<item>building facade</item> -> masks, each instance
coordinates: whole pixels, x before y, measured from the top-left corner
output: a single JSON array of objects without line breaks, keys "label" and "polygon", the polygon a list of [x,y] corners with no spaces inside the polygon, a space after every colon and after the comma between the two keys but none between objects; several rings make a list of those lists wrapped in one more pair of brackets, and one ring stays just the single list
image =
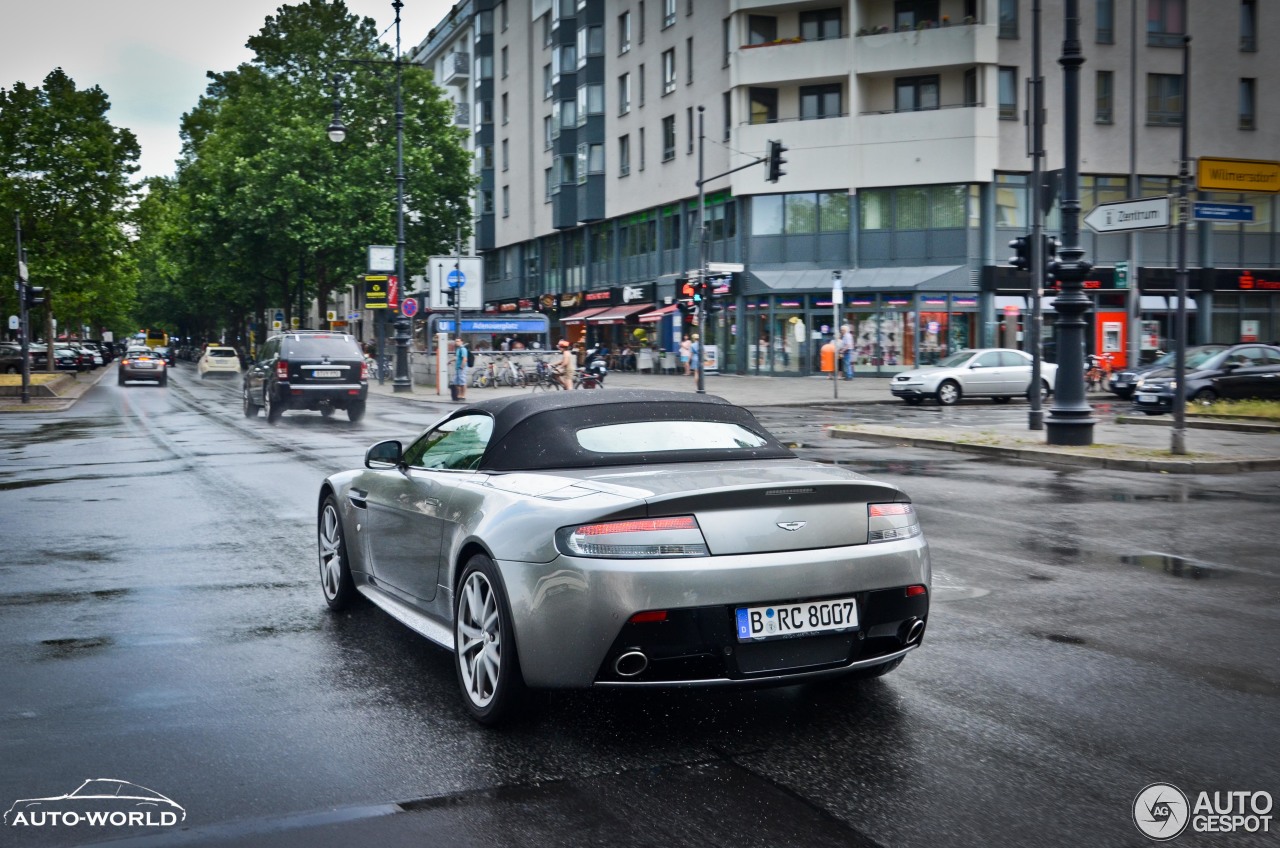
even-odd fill
[{"label": "building facade", "polygon": [[[540,310],[571,340],[672,348],[694,331],[710,343],[719,369],[742,373],[808,374],[818,369],[818,349],[844,322],[853,325],[860,373],[891,373],[972,345],[1023,346],[1029,279],[1008,266],[1009,240],[1030,231],[1031,188],[1024,117],[1032,51],[1031,0],[800,0],[465,0],[427,37],[415,54],[469,113],[479,174],[474,249],[484,256],[487,311]],[[1259,0],[1079,0],[1082,47],[1080,157],[1082,215],[1109,201],[1176,193],[1180,132],[1186,114],[1191,156],[1268,161],[1280,154],[1278,95],[1265,83],[1280,78],[1280,58],[1266,47],[1280,38],[1280,12]],[[1190,222],[1189,342],[1280,339],[1280,205],[1274,192],[1194,192],[1194,200],[1248,205],[1253,220]],[[1095,268],[1085,285],[1094,301],[1088,344],[1119,363],[1166,345],[1173,330],[1175,231],[1099,234],[1082,229],[1081,243]],[[1042,0],[1047,170],[1062,169],[1062,1]],[[677,279],[699,265],[700,233],[710,261],[743,265],[721,289],[705,327],[694,328],[672,307]],[[771,183],[761,159],[772,139],[786,145],[784,176]],[[1061,195],[1050,181],[1044,192],[1047,232],[1057,233]],[[1190,110],[1182,78],[1183,35],[1193,35]],[[1052,291],[1046,292],[1046,357],[1053,358]],[[704,226],[699,228],[698,174],[707,175]],[[844,303],[832,307],[834,273],[843,279]],[[1118,288],[1116,263],[1128,263],[1128,289]]]}]

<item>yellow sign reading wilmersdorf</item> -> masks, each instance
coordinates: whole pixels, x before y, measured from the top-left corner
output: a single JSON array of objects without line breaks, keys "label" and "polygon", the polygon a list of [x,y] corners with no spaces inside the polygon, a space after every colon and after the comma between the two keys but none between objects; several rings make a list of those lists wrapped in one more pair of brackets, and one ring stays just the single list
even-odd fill
[{"label": "yellow sign reading wilmersdorf", "polygon": [[1198,161],[1197,180],[1197,190],[1252,192],[1280,192],[1280,161],[1246,160],[1201,157]]}]

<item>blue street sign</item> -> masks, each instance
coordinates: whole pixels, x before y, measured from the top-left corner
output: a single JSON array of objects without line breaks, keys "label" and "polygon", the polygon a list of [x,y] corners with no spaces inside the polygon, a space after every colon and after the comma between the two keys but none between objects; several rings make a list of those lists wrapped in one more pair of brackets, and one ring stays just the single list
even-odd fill
[{"label": "blue street sign", "polygon": [[1212,202],[1194,202],[1193,216],[1194,220],[1213,221],[1242,222],[1253,222],[1255,219],[1254,206],[1245,204],[1222,203]]},{"label": "blue street sign", "polygon": [[274,316],[274,320],[279,322],[283,322],[285,317],[283,311],[277,311]]},{"label": "blue street sign", "polygon": [[466,280],[465,274],[457,269],[453,269],[447,276],[447,285],[451,288],[461,288],[465,286]]}]

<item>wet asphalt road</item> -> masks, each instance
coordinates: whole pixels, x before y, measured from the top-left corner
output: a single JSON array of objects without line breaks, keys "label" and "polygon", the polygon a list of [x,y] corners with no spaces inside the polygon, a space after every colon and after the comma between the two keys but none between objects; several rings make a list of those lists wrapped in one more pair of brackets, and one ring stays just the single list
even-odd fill
[{"label": "wet asphalt road", "polygon": [[[1187,791],[1266,790],[1280,797],[1280,560],[1273,552],[1280,474],[1191,477],[1058,470],[826,438],[822,428],[849,415],[875,418],[881,411],[765,409],[759,417],[811,458],[843,463],[903,485],[916,502],[933,551],[935,582],[927,645],[882,681],[732,693],[553,693],[530,719],[502,731],[483,730],[462,713],[450,657],[373,609],[335,617],[325,611],[315,576],[314,497],[323,474],[358,463],[368,443],[421,430],[442,407],[377,397],[359,426],[309,413],[287,414],[278,427],[244,419],[231,384],[202,384],[181,364],[167,388],[102,382],[65,414],[0,416],[0,502],[6,553],[0,573],[0,810],[16,799],[68,793],[87,778],[120,778],[160,791],[187,809],[183,832],[143,833],[143,844],[733,845],[1056,846],[1148,844],[1130,820],[1133,797],[1150,782],[1167,781]],[[134,832],[80,828],[6,828],[3,845],[79,845]],[[1273,845],[1275,836],[1186,835],[1176,845]],[[972,409],[973,415],[1025,415],[1025,407]]]}]

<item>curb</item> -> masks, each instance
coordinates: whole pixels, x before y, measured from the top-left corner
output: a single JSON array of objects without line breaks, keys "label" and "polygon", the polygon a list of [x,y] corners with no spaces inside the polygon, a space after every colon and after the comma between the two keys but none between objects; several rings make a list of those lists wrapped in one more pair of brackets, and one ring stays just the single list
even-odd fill
[{"label": "curb", "polygon": [[1230,474],[1261,471],[1280,470],[1280,458],[1233,459],[1136,459],[1075,453],[1047,448],[968,444],[934,438],[910,436],[903,434],[833,428],[830,432],[832,438],[859,440],[981,455],[998,459],[1027,461],[1050,465],[1152,473],[1181,474]]},{"label": "curb", "polygon": [[[1198,417],[1184,421],[1187,428],[1255,433],[1280,433],[1280,424],[1247,422],[1236,419],[1204,419]],[[1172,418],[1157,418],[1153,416],[1132,416],[1120,415],[1114,420],[1119,424],[1164,426],[1169,428],[1173,423]]]}]

